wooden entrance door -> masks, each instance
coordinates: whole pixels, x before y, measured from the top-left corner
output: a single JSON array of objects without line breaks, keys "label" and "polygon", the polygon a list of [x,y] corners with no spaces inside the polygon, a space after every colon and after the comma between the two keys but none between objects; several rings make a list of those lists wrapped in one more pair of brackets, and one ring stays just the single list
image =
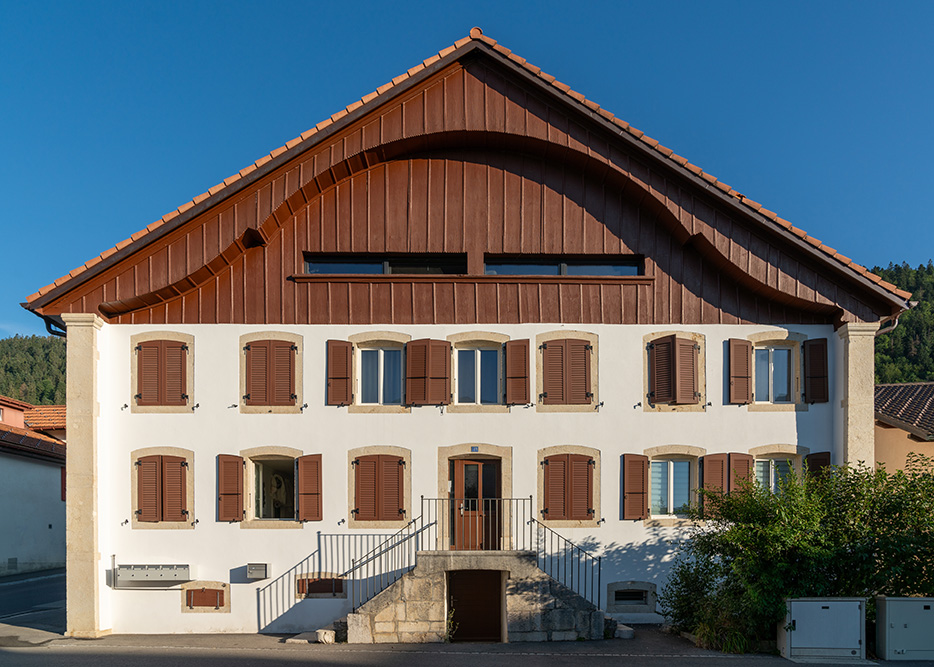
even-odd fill
[{"label": "wooden entrance door", "polygon": [[502,512],[500,493],[500,460],[471,460],[457,459],[452,461],[451,471],[453,483],[451,509],[452,514],[450,544],[454,550],[496,550],[501,548],[502,530],[501,522]]},{"label": "wooden entrance door", "polygon": [[451,636],[452,641],[502,642],[502,608],[503,604],[502,575],[500,571],[470,571],[450,571],[449,576],[449,610],[453,612],[451,617],[453,632]]}]

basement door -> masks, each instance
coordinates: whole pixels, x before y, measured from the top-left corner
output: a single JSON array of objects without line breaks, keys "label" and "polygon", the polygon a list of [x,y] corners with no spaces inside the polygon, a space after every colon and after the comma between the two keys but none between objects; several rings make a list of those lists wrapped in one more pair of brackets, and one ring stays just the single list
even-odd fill
[{"label": "basement door", "polygon": [[448,575],[448,608],[451,615],[451,640],[457,642],[502,642],[502,615],[503,601],[502,572],[493,570],[464,570],[462,571],[450,571]]},{"label": "basement door", "polygon": [[455,550],[497,550],[501,548],[503,510],[500,495],[500,472],[501,468],[499,460],[477,460],[455,459],[450,462],[450,471],[452,483],[450,547]]}]

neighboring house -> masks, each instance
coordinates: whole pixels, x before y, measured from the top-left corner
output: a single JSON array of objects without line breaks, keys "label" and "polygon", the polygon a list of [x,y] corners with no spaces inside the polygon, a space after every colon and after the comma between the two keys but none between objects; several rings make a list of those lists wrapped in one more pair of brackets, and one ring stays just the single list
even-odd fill
[{"label": "neighboring house", "polygon": [[62,441],[66,439],[66,405],[38,405],[26,410],[24,417],[26,425],[34,431],[44,434]]},{"label": "neighboring house", "polygon": [[63,567],[65,563],[65,445],[58,439],[27,428],[24,418],[35,406],[0,395],[0,504],[4,509],[0,521],[0,576],[25,572]]},{"label": "neighboring house", "polygon": [[348,621],[358,641],[439,640],[451,609],[461,635],[499,639],[575,638],[578,632],[547,630],[525,582],[589,618],[602,636],[602,617],[538,570],[610,613],[654,611],[654,588],[666,580],[671,543],[686,524],[682,509],[703,485],[724,490],[753,473],[767,485],[811,454],[814,465],[873,459],[873,352],[875,331],[909,307],[908,295],[649,138],[476,30],[466,37],[28,298],[27,308],[68,331],[69,504],[68,632],[73,636],[136,632],[286,632],[318,628],[364,604]]},{"label": "neighboring house", "polygon": [[897,384],[880,384],[875,387],[875,463],[880,464],[890,472],[904,469],[908,454],[913,452],[934,458],[934,381]]}]

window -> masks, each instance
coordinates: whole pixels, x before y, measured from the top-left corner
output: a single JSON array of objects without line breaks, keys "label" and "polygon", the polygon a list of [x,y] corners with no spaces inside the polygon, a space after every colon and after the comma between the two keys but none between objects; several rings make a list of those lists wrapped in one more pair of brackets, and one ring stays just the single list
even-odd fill
[{"label": "window", "polygon": [[297,398],[295,376],[296,354],[298,347],[290,341],[274,340],[256,340],[246,344],[243,348],[246,356],[245,393],[243,397],[248,406],[295,406]]},{"label": "window", "polygon": [[[218,521],[240,522],[244,520],[251,521],[322,521],[322,454],[292,456],[273,453],[278,449],[289,451],[285,448],[259,448],[244,452],[247,456],[219,454],[217,462],[218,482],[218,498],[217,515]],[[245,494],[244,474],[246,470],[250,497]]]},{"label": "window", "polygon": [[378,454],[360,456],[352,460],[354,471],[354,506],[352,513],[355,520],[360,522],[383,521],[397,521],[405,519],[405,495],[404,470],[405,460],[400,456]]},{"label": "window", "polygon": [[446,254],[386,255],[361,255],[353,254],[331,255],[306,255],[305,270],[308,275],[358,275],[391,274],[400,275],[467,274],[467,259],[465,254]]},{"label": "window", "polygon": [[766,346],[768,347],[757,347],[754,352],[755,358],[754,373],[755,381],[754,398],[756,402],[781,403],[788,403],[793,401],[792,390],[792,350],[788,347]]},{"label": "window", "polygon": [[139,343],[136,347],[137,359],[137,392],[134,397],[137,406],[186,406],[189,398],[187,391],[187,355],[190,347],[184,342],[172,340],[151,340]]},{"label": "window", "polygon": [[338,576],[320,576],[316,577],[308,576],[304,576],[296,578],[296,596],[299,598],[330,598],[334,597],[345,598],[346,594],[344,587],[344,579]]},{"label": "window", "polygon": [[595,517],[593,485],[595,459],[586,455],[569,453],[545,457],[542,463],[544,470],[544,493],[542,515],[546,520],[588,520]]},{"label": "window", "polygon": [[621,258],[615,257],[606,257],[574,259],[540,257],[530,258],[506,258],[488,257],[485,263],[485,274],[490,275],[589,276],[635,276],[644,275],[644,265],[641,258]]},{"label": "window", "polygon": [[793,472],[792,464],[789,460],[775,459],[755,460],[755,477],[760,486],[773,492],[779,492],[779,482]]},{"label": "window", "polygon": [[497,404],[501,402],[502,392],[500,384],[501,371],[500,366],[500,348],[458,348],[456,352],[457,370],[457,402],[464,404]]},{"label": "window", "polygon": [[677,405],[698,404],[700,399],[698,364],[700,345],[692,339],[671,334],[654,340],[648,344],[650,385],[648,399],[651,404],[673,404]]},{"label": "window", "polygon": [[580,339],[550,340],[541,344],[543,374],[541,400],[545,405],[589,405],[593,399],[591,388],[591,357],[592,347],[588,341]]},{"label": "window", "polygon": [[267,459],[252,462],[254,469],[254,500],[255,504],[254,515],[255,519],[295,519],[295,463],[293,459]]},{"label": "window", "polygon": [[691,501],[692,486],[691,481],[691,462],[687,460],[653,460],[650,465],[650,511],[652,515],[672,515],[685,513]]},{"label": "window", "polygon": [[399,405],[403,404],[403,349],[397,348],[365,348],[360,350],[360,403],[365,404]]},{"label": "window", "polygon": [[146,455],[135,460],[137,487],[137,505],[135,511],[135,517],[138,522],[154,523],[161,522],[187,522],[189,518],[187,483],[188,462],[184,457],[165,455]]}]

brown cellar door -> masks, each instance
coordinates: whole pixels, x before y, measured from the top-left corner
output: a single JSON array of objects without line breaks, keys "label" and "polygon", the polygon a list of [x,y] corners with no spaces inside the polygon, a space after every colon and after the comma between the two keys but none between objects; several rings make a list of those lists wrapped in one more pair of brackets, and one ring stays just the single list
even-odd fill
[{"label": "brown cellar door", "polygon": [[457,642],[502,642],[502,608],[503,604],[502,575],[500,571],[490,570],[463,570],[449,572],[449,609],[452,613],[452,625],[454,629],[451,639]]}]

